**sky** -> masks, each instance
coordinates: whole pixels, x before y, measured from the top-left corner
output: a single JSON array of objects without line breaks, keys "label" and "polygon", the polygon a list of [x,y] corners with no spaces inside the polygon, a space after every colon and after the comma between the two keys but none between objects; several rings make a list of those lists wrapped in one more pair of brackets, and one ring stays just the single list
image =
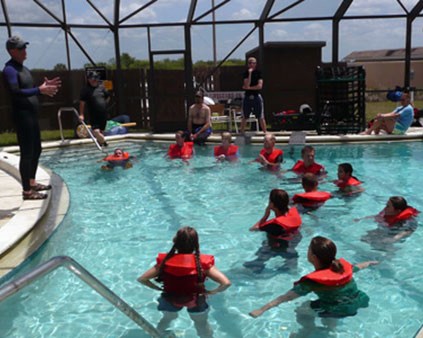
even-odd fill
[{"label": "sky", "polygon": [[[339,55],[341,59],[353,51],[405,48],[405,19],[374,19],[372,20],[342,20],[340,26],[340,36]],[[31,68],[41,68],[50,69],[58,63],[67,64],[64,32],[59,28],[35,28],[14,26],[12,30],[12,35],[19,35],[29,42],[26,65]],[[276,41],[325,41],[327,46],[323,48],[323,61],[330,62],[332,51],[332,27],[330,21],[303,21],[287,23],[274,23],[265,25],[264,36],[265,42]],[[186,21],[190,0],[158,0],[153,5],[124,21],[125,24],[136,24],[174,22],[180,23]],[[95,62],[106,62],[115,56],[113,34],[107,29],[94,29],[72,28],[72,33]],[[249,20],[259,18],[266,0],[231,0],[216,11],[216,20]],[[57,22],[44,11],[32,0],[5,0],[10,22],[22,22],[53,23]],[[217,61],[224,59],[254,26],[251,24],[216,25],[216,39]],[[146,28],[121,28],[120,33],[121,53],[127,53],[138,59],[148,59],[148,49],[147,32]],[[342,1],[338,0],[304,0],[301,4],[279,16],[284,18],[330,16],[334,13]],[[164,28],[151,28],[152,51],[184,50],[184,32],[182,27],[173,26]],[[396,0],[354,0],[346,15],[393,14],[402,14],[403,10]],[[86,0],[65,0],[67,20],[71,24],[105,24],[104,19],[96,13]],[[193,60],[213,60],[213,45],[211,25],[198,25],[191,28]],[[230,56],[234,58],[245,58],[245,53],[258,46],[258,29]],[[121,0],[120,13],[121,20],[148,2],[148,0]],[[89,61],[71,38],[71,68],[81,68]],[[91,0],[107,20],[113,22],[114,8],[114,0]],[[412,47],[423,47],[423,18],[418,17],[413,24]],[[40,0],[53,14],[62,19],[61,0]],[[224,0],[199,0],[194,17],[199,16],[210,8],[213,1],[217,5]],[[276,0],[271,15],[292,4],[296,0]],[[400,0],[408,11],[412,9],[418,0]],[[0,27],[0,40],[4,41],[8,38],[6,27]],[[5,50],[0,54],[2,63],[7,62],[8,56]],[[0,7],[0,24],[5,22],[3,11]],[[209,22],[213,19],[210,14],[199,22]],[[181,58],[180,53],[165,56],[171,58]]]}]

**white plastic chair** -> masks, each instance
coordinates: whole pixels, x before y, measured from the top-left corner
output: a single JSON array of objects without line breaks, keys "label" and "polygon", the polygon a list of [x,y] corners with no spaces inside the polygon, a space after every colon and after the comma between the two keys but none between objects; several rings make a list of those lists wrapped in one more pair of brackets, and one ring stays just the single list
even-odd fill
[{"label": "white plastic chair", "polygon": [[[241,112],[237,112],[235,109],[231,109],[232,116],[235,127],[235,130],[237,134],[238,132],[238,124],[236,123],[241,123],[242,121],[242,119]],[[246,122],[251,124],[252,123],[254,122],[256,125],[256,131],[259,132],[259,121],[254,114],[250,114],[250,115],[246,120]]]}]

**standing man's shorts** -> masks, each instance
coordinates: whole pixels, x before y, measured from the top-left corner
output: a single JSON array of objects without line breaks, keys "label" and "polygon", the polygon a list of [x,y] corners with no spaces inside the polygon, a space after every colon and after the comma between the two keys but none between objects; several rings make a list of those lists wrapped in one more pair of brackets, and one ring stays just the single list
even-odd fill
[{"label": "standing man's shorts", "polygon": [[264,106],[263,99],[260,93],[256,95],[252,95],[244,96],[243,101],[242,108],[243,118],[248,118],[252,112],[256,117],[258,119],[264,119]]}]

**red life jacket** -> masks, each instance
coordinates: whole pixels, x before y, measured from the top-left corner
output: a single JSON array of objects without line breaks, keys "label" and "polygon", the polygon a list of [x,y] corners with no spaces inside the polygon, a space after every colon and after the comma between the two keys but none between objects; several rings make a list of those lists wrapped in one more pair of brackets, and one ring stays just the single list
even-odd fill
[{"label": "red life jacket", "polygon": [[361,184],[363,182],[361,182],[355,178],[354,177],[350,177],[347,181],[336,180],[335,183],[338,187],[342,189],[347,187],[348,186],[357,186]]},{"label": "red life jacket", "polygon": [[214,149],[214,156],[217,157],[221,155],[230,156],[236,156],[238,151],[238,146],[236,145],[230,144],[229,148],[228,149],[224,149],[223,146],[215,146]]},{"label": "red life jacket", "polygon": [[277,159],[279,156],[283,156],[283,151],[279,149],[274,148],[270,155],[264,147],[260,152],[260,155],[264,156],[264,157],[268,162],[272,163],[276,163]]},{"label": "red life jacket", "polygon": [[[198,275],[195,258],[195,254],[176,254],[166,261],[163,270],[161,277],[163,282],[164,291],[173,294],[190,294],[202,292],[204,291],[204,287],[202,284],[207,276],[203,273],[202,281],[198,281]],[[202,272],[209,270],[214,264],[214,256],[200,254],[200,261]],[[159,267],[167,254],[165,253],[159,253],[156,260]]]},{"label": "red life jacket", "polygon": [[291,240],[297,232],[300,227],[302,223],[302,220],[300,215],[295,207],[291,207],[285,215],[274,218],[260,225],[259,226],[259,230],[264,231],[263,228],[270,224],[275,224],[282,227],[284,229],[285,233],[279,236],[275,236],[268,234],[270,236],[275,239]]},{"label": "red life jacket", "polygon": [[303,160],[298,160],[291,170],[298,174],[311,173],[317,175],[321,173],[321,171],[324,171],[324,167],[321,165],[317,163],[313,163],[311,166],[305,167],[304,162]]},{"label": "red life jacket", "polygon": [[327,286],[341,286],[346,284],[352,280],[353,276],[353,265],[348,262],[342,258],[338,259],[342,265],[344,269],[344,273],[338,273],[331,271],[333,270],[327,269],[317,270],[304,276],[298,281],[294,283],[294,285],[307,280],[311,280],[320,284]]},{"label": "red life jacket", "polygon": [[316,207],[321,205],[330,198],[332,197],[331,193],[327,192],[317,191],[313,191],[311,192],[307,192],[295,194],[293,197],[293,202],[296,203],[301,204],[306,207]]},{"label": "red life jacket", "polygon": [[110,155],[109,155],[102,160],[104,161],[112,162],[121,161],[128,161],[130,156],[128,152],[123,152],[122,156],[118,156],[114,154]]},{"label": "red life jacket", "polygon": [[409,219],[418,215],[419,211],[414,208],[409,206],[398,214],[396,215],[385,215],[383,210],[380,214],[383,214],[384,221],[389,225],[387,226],[391,226],[397,223],[408,220]]},{"label": "red life jacket", "polygon": [[193,154],[193,142],[184,142],[184,144],[182,147],[178,147],[180,146],[176,144],[171,144],[169,147],[168,152],[168,156],[173,159],[176,158],[191,158]]}]

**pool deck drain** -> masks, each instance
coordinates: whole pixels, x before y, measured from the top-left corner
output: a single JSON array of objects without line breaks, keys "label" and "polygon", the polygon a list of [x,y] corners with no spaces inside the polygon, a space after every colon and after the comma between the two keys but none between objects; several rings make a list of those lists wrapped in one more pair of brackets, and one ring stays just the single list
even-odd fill
[{"label": "pool deck drain", "polygon": [[[69,206],[69,194],[65,184],[60,177],[53,173],[49,173],[47,169],[41,168],[37,171],[37,180],[45,184],[52,184],[53,188],[48,194],[48,199],[37,201],[23,201],[18,167],[19,163],[19,157],[12,154],[20,151],[17,146],[0,148],[0,278],[10,272],[39,248],[49,237],[64,218]],[[409,129],[406,135],[318,135],[312,132],[306,132],[305,139],[306,144],[361,143],[419,141],[423,140],[423,128],[414,127]],[[127,140],[134,140],[174,142],[174,133],[163,134],[141,133],[123,135],[111,136],[106,138],[108,142]],[[92,143],[91,139],[77,139],[61,141],[43,142],[43,149],[47,149],[83,145]],[[291,132],[275,132],[277,144],[290,145]],[[264,133],[247,133],[248,140],[253,144],[263,144]],[[209,136],[208,143],[220,143],[220,133]],[[421,331],[418,336],[423,338],[423,334]]]}]

